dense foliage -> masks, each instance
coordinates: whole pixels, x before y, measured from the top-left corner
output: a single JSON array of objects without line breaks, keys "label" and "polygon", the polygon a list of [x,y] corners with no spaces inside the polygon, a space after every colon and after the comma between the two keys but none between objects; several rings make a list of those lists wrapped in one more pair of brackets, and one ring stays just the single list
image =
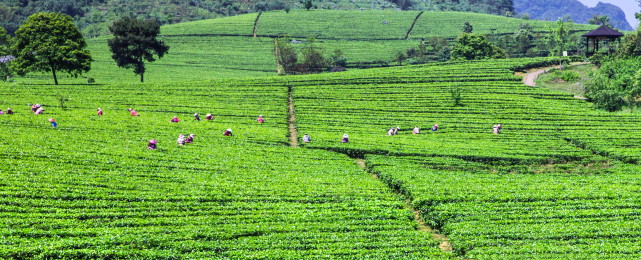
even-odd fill
[{"label": "dense foliage", "polygon": [[92,59],[86,43],[78,28],[74,25],[71,17],[67,15],[58,13],[38,13],[31,16],[16,32],[15,40],[11,48],[12,53],[15,58],[11,63],[11,68],[19,75],[23,76],[29,72],[51,72],[56,85],[58,84],[57,71],[65,72],[75,77],[90,70]]},{"label": "dense foliage", "polygon": [[11,38],[1,26],[0,28],[0,80],[3,81],[7,80],[7,78],[11,76],[10,63],[14,58],[10,53],[10,42]]},{"label": "dense foliage", "polygon": [[451,54],[452,59],[457,59],[474,60],[492,58],[492,59],[503,58],[507,57],[504,51],[498,47],[488,42],[485,36],[476,34],[468,33],[463,33],[457,38],[455,43],[452,49]]},{"label": "dense foliage", "polygon": [[622,44],[618,45],[616,52],[616,57],[614,58],[625,59],[632,58],[636,57],[641,56],[641,30],[637,30],[636,32],[626,35],[622,42]]},{"label": "dense foliage", "polygon": [[597,107],[610,111],[620,111],[625,105],[633,108],[641,105],[641,58],[637,57],[638,58],[618,59],[612,61],[606,62],[593,74],[591,79],[586,83],[586,95],[594,102]]},{"label": "dense foliage", "polygon": [[586,95],[594,102],[596,106],[611,112],[619,111],[626,107],[633,109],[641,105],[641,30],[637,30],[635,33],[627,34],[621,44],[616,45],[616,53],[606,52],[597,53],[590,59],[599,67],[598,71],[594,72],[591,78],[586,85]]}]

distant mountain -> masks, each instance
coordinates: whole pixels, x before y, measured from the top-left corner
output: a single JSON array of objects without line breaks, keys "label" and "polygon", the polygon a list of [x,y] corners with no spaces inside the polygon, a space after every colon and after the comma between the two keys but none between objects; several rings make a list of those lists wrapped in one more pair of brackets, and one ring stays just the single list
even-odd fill
[{"label": "distant mountain", "polygon": [[544,20],[548,20],[553,21],[568,15],[574,22],[579,23],[587,24],[589,19],[596,15],[607,15],[614,27],[621,30],[632,31],[633,29],[627,21],[624,12],[618,7],[614,5],[605,3],[598,3],[594,8],[589,8],[577,0],[539,0],[535,1],[527,0],[514,0],[514,7],[516,11],[521,14],[528,14],[531,19]]}]

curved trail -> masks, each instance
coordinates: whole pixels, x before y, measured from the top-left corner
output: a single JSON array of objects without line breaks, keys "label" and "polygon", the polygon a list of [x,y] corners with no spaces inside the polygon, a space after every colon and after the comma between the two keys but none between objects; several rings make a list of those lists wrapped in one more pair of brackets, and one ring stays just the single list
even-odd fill
[{"label": "curved trail", "polygon": [[[414,218],[417,224],[417,230],[422,231],[420,232],[430,233],[434,239],[440,242],[439,247],[442,251],[447,252],[452,252],[452,246],[445,235],[440,234],[435,230],[425,223],[423,219],[420,216],[420,210],[414,208],[411,203],[411,199],[404,195],[402,196],[405,197],[405,208],[413,212]],[[355,162],[360,168],[369,173],[372,178],[379,179],[378,175],[373,173],[367,168],[365,159],[357,158],[356,157]]]},{"label": "curved trail", "polygon": [[529,72],[525,75],[523,80],[524,84],[528,86],[532,86],[532,87],[536,85],[535,81],[538,77],[539,75],[547,72],[550,67],[542,69],[540,69],[535,71]]},{"label": "curved trail", "polygon": [[[555,68],[553,69],[558,69],[561,67],[558,65],[554,66],[542,68],[541,68],[528,71],[524,76],[523,81],[524,84],[528,86],[532,86],[532,87],[536,85],[535,81],[538,77],[540,74],[547,73],[550,69]],[[573,63],[568,66],[571,66],[586,65],[591,63],[583,62],[576,62],[578,63]]]}]

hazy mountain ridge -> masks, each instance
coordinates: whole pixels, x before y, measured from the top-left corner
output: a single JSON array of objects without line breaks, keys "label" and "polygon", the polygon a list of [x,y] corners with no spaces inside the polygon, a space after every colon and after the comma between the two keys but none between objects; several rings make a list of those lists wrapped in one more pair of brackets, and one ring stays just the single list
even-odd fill
[{"label": "hazy mountain ridge", "polygon": [[516,11],[521,14],[528,14],[531,19],[545,20],[549,20],[553,21],[568,15],[574,22],[587,24],[589,19],[596,15],[607,15],[614,27],[621,30],[632,31],[633,29],[626,19],[624,12],[617,6],[606,3],[598,3],[595,7],[589,8],[577,0],[542,0],[534,2],[527,0],[514,0],[514,6]]}]

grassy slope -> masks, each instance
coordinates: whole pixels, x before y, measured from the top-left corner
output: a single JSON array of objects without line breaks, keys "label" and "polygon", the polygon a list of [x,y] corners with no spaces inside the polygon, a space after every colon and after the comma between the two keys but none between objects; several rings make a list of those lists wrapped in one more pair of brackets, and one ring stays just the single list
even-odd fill
[{"label": "grassy slope", "polygon": [[[378,61],[392,61],[395,53],[418,46],[420,39],[435,36],[452,38],[458,36],[464,22],[469,21],[474,27],[476,33],[489,34],[493,32],[489,29],[496,29],[495,33],[511,33],[516,31],[520,23],[527,22],[532,24],[536,30],[545,31],[550,22],[533,21],[481,14],[450,12],[425,12],[415,27],[410,40],[402,40],[418,11],[341,11],[319,10],[310,11],[292,10],[289,14],[279,11],[264,13],[261,17],[258,29],[258,38],[251,38],[253,24],[256,14],[250,14],[163,26],[162,31],[163,39],[171,48],[169,53],[163,58],[147,65],[146,81],[152,83],[203,80],[223,78],[254,77],[275,75],[275,61],[273,55],[273,40],[268,37],[285,33],[302,41],[309,37],[316,37],[318,45],[324,48],[328,53],[337,48],[343,50],[350,63]],[[138,80],[131,70],[116,67],[106,44],[107,38],[102,37],[88,40],[95,61],[90,72],[86,76],[94,77],[99,84],[123,82],[135,84]],[[51,83],[50,75],[36,73],[18,81],[24,83]],[[85,83],[85,78],[69,79],[62,77],[61,83]],[[576,25],[575,29],[586,30],[594,27],[587,25]]]}]

